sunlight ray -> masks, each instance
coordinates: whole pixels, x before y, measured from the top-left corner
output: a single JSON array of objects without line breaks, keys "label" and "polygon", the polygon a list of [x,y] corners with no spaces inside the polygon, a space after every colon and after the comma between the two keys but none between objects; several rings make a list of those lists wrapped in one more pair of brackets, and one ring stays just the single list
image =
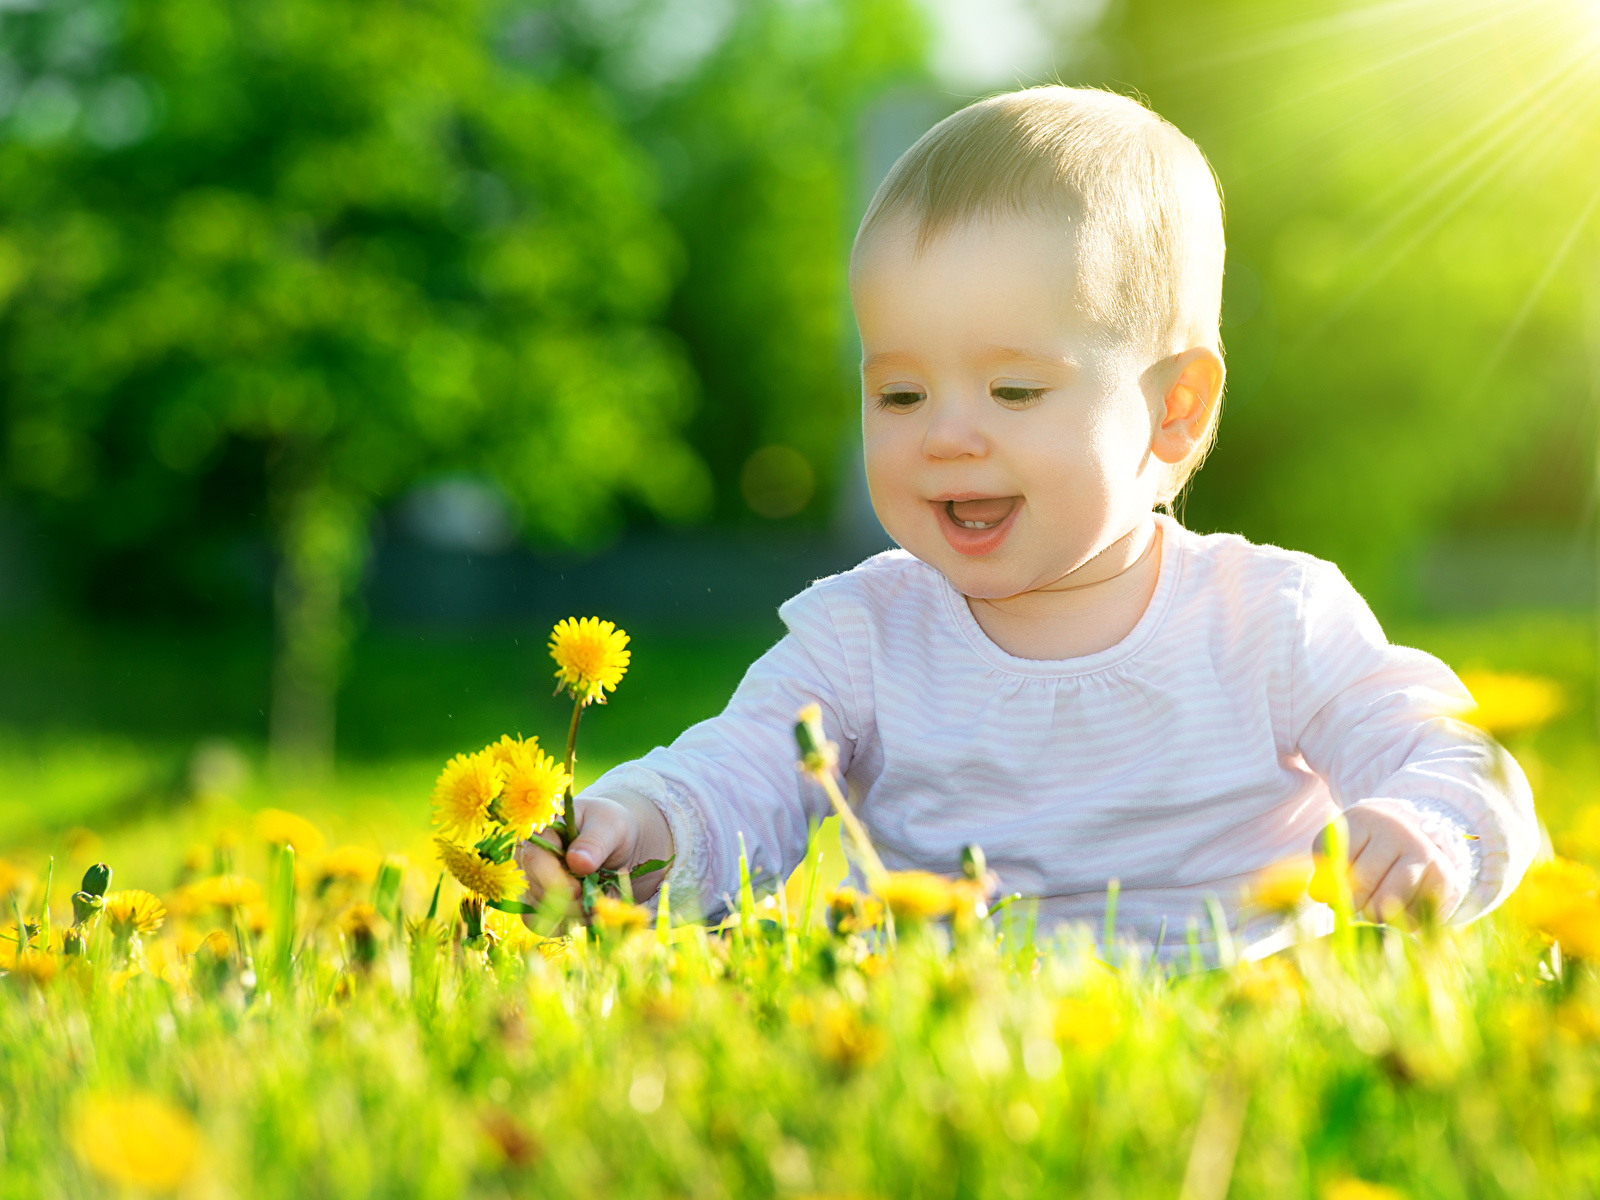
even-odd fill
[{"label": "sunlight ray", "polygon": [[[1557,54],[1569,58],[1572,67],[1582,59],[1553,12],[1549,18],[1519,27],[1515,51],[1509,52],[1504,44],[1486,45],[1443,69],[1422,73],[1402,86],[1391,102],[1409,101],[1413,116],[1443,115],[1482,91],[1484,78],[1491,72],[1509,73]],[[1334,81],[1261,108],[1234,125],[1241,133],[1274,122],[1280,123],[1368,77],[1370,69],[1347,71]],[[1243,174],[1250,177],[1282,168],[1285,163],[1305,155],[1312,146],[1338,141],[1340,134],[1358,126],[1376,110],[1376,104],[1367,104],[1328,127],[1319,129],[1312,139],[1285,145],[1279,153],[1255,159]],[[1418,52],[1442,44],[1436,41],[1399,52],[1386,61],[1391,67]],[[1352,47],[1351,57],[1362,63],[1370,61]],[[1390,141],[1403,141],[1402,129],[1396,127]],[[1534,89],[1549,84],[1547,80],[1534,85]],[[1409,125],[1404,133],[1416,132]]]},{"label": "sunlight ray", "polygon": [[[1370,236],[1369,244],[1381,240],[1442,191],[1454,185],[1457,179],[1477,166],[1480,161],[1538,117],[1538,109],[1532,102],[1542,94],[1560,94],[1579,78],[1587,63],[1584,55],[1569,51],[1568,61],[1507,100],[1449,140],[1429,156],[1370,200],[1368,210],[1391,211],[1390,219]],[[1392,209],[1399,196],[1409,191],[1414,181],[1431,176],[1433,181],[1425,189],[1412,195],[1399,209]],[[1457,153],[1461,155],[1452,167],[1443,167]],[[1469,150],[1465,148],[1480,137],[1479,145]],[[1496,131],[1494,127],[1503,120],[1507,123]]]},{"label": "sunlight ray", "polygon": [[1600,178],[1597,178],[1596,186],[1552,255],[1480,371],[1474,395],[1487,388],[1492,376],[1575,246],[1600,203]]},{"label": "sunlight ray", "polygon": [[[1525,148],[1525,144],[1515,147],[1492,162],[1488,168],[1476,172],[1467,184],[1451,196],[1448,202],[1431,213],[1428,219],[1398,246],[1295,342],[1291,352],[1296,352],[1315,342],[1348,313],[1402,262],[1446,224],[1501,171],[1513,161],[1516,152]],[[1397,231],[1400,222],[1392,220],[1363,244],[1362,252],[1374,251],[1385,236]],[[1450,173],[1452,181],[1469,168],[1465,165]],[[1408,205],[1407,215],[1413,215],[1421,205]],[[1435,196],[1444,184],[1429,190],[1429,197]],[[1469,161],[1474,165],[1482,155],[1478,153]],[[1546,129],[1545,137],[1556,136]],[[1504,141],[1505,137],[1497,135],[1497,140]],[[1505,133],[1516,132],[1516,126]]]},{"label": "sunlight ray", "polygon": [[[1185,61],[1170,72],[1174,77],[1213,73],[1219,69],[1333,39],[1339,35],[1385,24],[1408,14],[1437,12],[1440,8],[1439,0],[1388,0],[1384,2],[1305,21],[1293,21],[1280,26],[1277,31],[1249,40],[1225,53],[1199,56]],[[1466,12],[1475,10],[1500,14],[1540,4],[1541,0],[1517,0],[1512,5],[1489,0],[1475,5],[1461,5],[1449,10],[1451,16],[1458,19]]]},{"label": "sunlight ray", "polygon": [[[1473,60],[1454,64],[1442,80],[1437,74],[1421,76],[1398,93],[1397,102],[1418,98],[1410,110],[1416,121],[1405,126],[1395,125],[1377,149],[1391,145],[1410,145],[1417,128],[1441,119],[1482,90],[1481,76],[1472,70]],[[1340,143],[1343,136],[1371,121],[1375,104],[1354,111],[1299,143],[1284,142],[1278,153],[1256,159],[1247,170],[1237,174],[1243,179],[1282,169],[1285,164],[1304,157],[1319,145]],[[1576,69],[1585,60],[1564,43],[1553,36],[1550,43],[1524,44],[1517,56],[1507,59],[1503,49],[1484,51],[1482,57],[1493,55],[1503,70],[1541,62],[1555,52],[1565,52],[1569,57],[1568,69]],[[1477,121],[1469,131],[1455,136],[1451,148],[1489,130],[1499,119],[1509,119],[1513,110],[1551,83],[1548,74]],[[1301,103],[1299,97],[1268,112],[1262,112],[1239,126],[1244,129],[1274,121],[1281,121]],[[1405,178],[1424,172],[1419,168],[1413,168]],[[1402,190],[1398,180],[1388,191]],[[1447,156],[1437,151],[1429,161]]]}]

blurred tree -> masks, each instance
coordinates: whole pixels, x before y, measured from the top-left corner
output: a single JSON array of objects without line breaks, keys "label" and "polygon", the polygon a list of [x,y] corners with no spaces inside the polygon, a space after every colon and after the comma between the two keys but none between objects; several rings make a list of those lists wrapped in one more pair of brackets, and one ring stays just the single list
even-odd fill
[{"label": "blurred tree", "polygon": [[711,499],[707,471],[677,431],[691,411],[692,385],[680,352],[655,328],[681,256],[657,209],[655,171],[619,126],[604,92],[565,69],[536,78],[507,66],[488,49],[485,5],[469,0],[50,0],[0,17],[6,116],[0,128],[0,355],[6,478],[64,541],[100,548],[156,545],[194,530],[208,494],[243,492],[239,507],[262,512],[276,551],[274,598],[278,643],[270,728],[275,761],[290,772],[320,772],[332,759],[334,697],[346,635],[348,599],[362,569],[372,506],[425,472],[468,467],[492,475],[517,505],[526,530],[548,542],[585,543],[618,524],[624,499],[669,521],[699,517]]},{"label": "blurred tree", "polygon": [[[854,335],[846,288],[847,254],[865,200],[859,155],[862,113],[896,87],[926,82],[927,19],[913,0],[606,0],[569,0],[555,9],[534,9],[520,32],[525,56],[585,57],[623,100],[631,127],[659,164],[666,187],[665,210],[687,250],[687,264],[670,309],[669,324],[685,339],[704,393],[691,429],[695,446],[713,469],[719,519],[738,523],[752,516],[825,520],[859,412]],[[772,488],[750,491],[751,472],[769,476],[772,463],[780,463],[782,503],[771,504]]]},{"label": "blurred tree", "polygon": [[1266,0],[1133,0],[1112,10],[1096,36],[1065,45],[1060,60],[1069,77],[1139,90],[1206,150],[1227,194],[1230,251],[1224,318],[1230,377],[1219,446],[1194,485],[1187,515],[1198,526],[1236,530],[1334,558],[1379,602],[1406,602],[1404,559],[1445,528],[1494,522],[1579,523],[1592,501],[1594,375],[1590,356],[1600,180],[1600,18],[1592,4],[1561,0],[1373,5],[1363,0],[1325,0],[1289,7]]}]

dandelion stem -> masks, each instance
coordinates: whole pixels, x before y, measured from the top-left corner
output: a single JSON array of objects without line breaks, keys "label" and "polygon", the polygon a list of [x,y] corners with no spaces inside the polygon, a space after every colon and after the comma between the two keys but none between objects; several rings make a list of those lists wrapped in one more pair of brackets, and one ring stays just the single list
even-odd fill
[{"label": "dandelion stem", "polygon": [[812,822],[805,860],[805,888],[800,927],[801,931],[808,940],[811,936],[813,919],[818,890],[822,852],[820,846],[821,823]]},{"label": "dandelion stem", "polygon": [[46,883],[44,889],[41,910],[41,924],[42,936],[41,945],[47,949],[51,946],[52,930],[50,912],[50,897],[53,886],[54,864],[54,855],[49,858]]},{"label": "dandelion stem", "polygon": [[[812,773],[828,794],[835,811],[850,834],[871,890],[881,896],[887,895],[888,873],[871,842],[870,837],[844,796],[830,769]],[[885,902],[884,911],[885,930],[891,947],[897,943],[894,916]]]},{"label": "dandelion stem", "polygon": [[568,778],[563,807],[562,832],[564,848],[570,847],[577,834],[574,809],[573,786],[573,775],[575,767],[575,751],[580,718],[584,705],[584,695],[573,688],[575,702],[568,733],[565,766]]}]

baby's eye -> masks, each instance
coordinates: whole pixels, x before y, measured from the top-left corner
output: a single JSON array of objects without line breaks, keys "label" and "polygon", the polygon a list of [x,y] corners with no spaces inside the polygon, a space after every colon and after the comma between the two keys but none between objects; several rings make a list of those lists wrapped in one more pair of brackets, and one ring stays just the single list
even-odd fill
[{"label": "baby's eye", "polygon": [[927,397],[925,392],[902,387],[892,387],[880,392],[878,399],[879,408],[903,410],[913,407]]},{"label": "baby's eye", "polygon": [[1048,389],[1040,386],[1030,386],[1019,384],[997,384],[991,387],[991,396],[1011,407],[1021,407],[1029,405],[1039,399]]}]

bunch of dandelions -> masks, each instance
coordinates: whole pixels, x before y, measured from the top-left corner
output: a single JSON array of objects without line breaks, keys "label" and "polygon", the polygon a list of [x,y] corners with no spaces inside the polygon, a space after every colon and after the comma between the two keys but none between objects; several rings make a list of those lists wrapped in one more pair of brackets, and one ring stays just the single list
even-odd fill
[{"label": "bunch of dandelions", "polygon": [[517,841],[528,839],[549,846],[538,834],[560,820],[570,788],[569,771],[541,749],[536,739],[506,736],[474,753],[457,755],[448,762],[436,783],[432,797],[433,823],[441,832],[434,840],[441,863],[468,893],[460,905],[469,945],[479,949],[488,944],[482,920],[485,905],[515,914],[533,911],[518,899],[526,889],[526,880],[512,857]]},{"label": "bunch of dandelions", "polygon": [[[562,859],[577,834],[572,811],[572,786],[578,724],[583,709],[615,689],[629,667],[628,635],[607,620],[569,618],[555,625],[549,644],[559,691],[568,691],[574,699],[564,765],[542,750],[536,738],[505,737],[475,753],[455,756],[439,776],[433,794],[433,823],[441,830],[434,840],[442,865],[467,890],[461,908],[469,945],[479,949],[494,939],[482,921],[485,906],[512,914],[530,914],[536,909],[520,899],[528,883],[513,858],[516,843],[527,840]],[[651,861],[624,875],[606,869],[584,879],[584,913],[592,913],[596,897],[608,886],[629,899],[631,879],[667,864]]]}]

